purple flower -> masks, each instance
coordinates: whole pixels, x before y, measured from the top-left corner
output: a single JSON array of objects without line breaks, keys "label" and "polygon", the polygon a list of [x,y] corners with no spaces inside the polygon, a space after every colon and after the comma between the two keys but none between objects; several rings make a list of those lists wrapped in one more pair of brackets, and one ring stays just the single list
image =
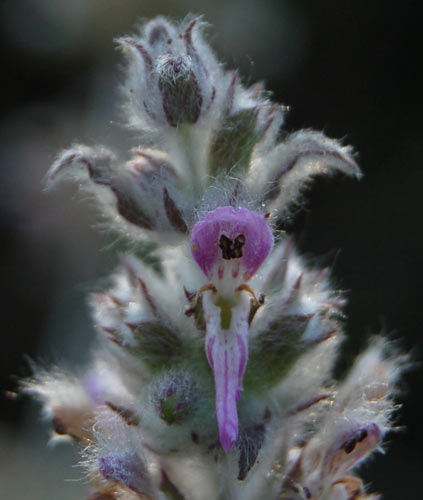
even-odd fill
[{"label": "purple flower", "polygon": [[244,208],[236,209],[228,206],[218,208],[206,215],[205,219],[194,226],[191,238],[191,248],[195,260],[211,283],[202,289],[203,298],[202,303],[206,328],[205,346],[207,358],[214,375],[216,403],[216,412],[220,441],[225,451],[229,452],[239,438],[237,404],[241,397],[243,387],[242,385],[248,358],[248,333],[251,304],[251,294],[257,303],[254,292],[245,284],[256,272],[269,254],[273,246],[273,235],[264,217]]},{"label": "purple flower", "polygon": [[218,208],[206,215],[205,219],[194,226],[191,238],[191,248],[195,260],[206,276],[217,286],[219,281],[226,279],[229,270],[234,279],[239,277],[244,282],[248,281],[257,271],[270,252],[273,246],[273,236],[269,226],[264,217],[245,208],[234,209],[230,206]]}]

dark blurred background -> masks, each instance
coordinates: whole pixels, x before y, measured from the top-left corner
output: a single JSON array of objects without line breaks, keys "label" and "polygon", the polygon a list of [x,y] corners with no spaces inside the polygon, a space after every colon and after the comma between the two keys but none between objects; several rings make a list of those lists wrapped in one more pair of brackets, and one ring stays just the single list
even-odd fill
[{"label": "dark blurred background", "polygon": [[[169,1],[103,0],[28,0],[24,2],[2,0],[0,4],[2,91],[0,149],[1,299],[2,347],[0,351],[1,390],[14,390],[16,378],[30,373],[24,357],[74,367],[85,362],[94,335],[85,303],[86,293],[99,285],[116,263],[116,249],[111,238],[94,229],[96,218],[91,205],[76,195],[76,186],[65,186],[49,194],[43,193],[43,177],[58,151],[76,141],[92,144],[103,143],[123,152],[137,140],[121,130],[117,87],[123,76],[118,66],[123,62],[111,40],[134,29],[137,21],[159,14],[180,18],[189,12],[203,13],[211,25],[209,40],[228,67],[239,67],[247,84],[263,78],[275,100],[291,106],[285,127],[289,132],[305,126],[324,131],[331,137],[342,138],[356,148],[365,176],[361,182],[340,178],[315,181],[306,208],[287,229],[296,234],[301,251],[332,265],[335,284],[348,292],[346,329],[349,336],[340,369],[348,365],[374,331],[389,334],[417,363],[421,358],[421,267],[422,131],[421,21],[416,2],[408,0],[390,5],[382,1],[288,0],[190,0]],[[39,423],[39,412],[33,403],[0,397],[0,475],[5,499],[20,500],[85,498],[81,470],[69,467],[78,460],[69,447],[46,450],[48,430]],[[403,406],[397,422],[404,429],[389,439],[386,452],[364,468],[365,479],[388,500],[417,497],[422,467],[421,396],[422,372],[418,365],[405,375],[399,398]]]}]

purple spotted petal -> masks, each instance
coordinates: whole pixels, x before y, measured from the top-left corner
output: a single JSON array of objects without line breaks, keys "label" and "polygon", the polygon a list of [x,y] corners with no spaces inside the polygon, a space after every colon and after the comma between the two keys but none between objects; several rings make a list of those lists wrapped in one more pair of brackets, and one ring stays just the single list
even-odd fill
[{"label": "purple spotted petal", "polygon": [[213,304],[211,293],[204,295],[203,302],[206,324],[206,332],[205,345],[207,358],[213,372],[215,383],[215,396],[216,412],[220,441],[225,451],[229,452],[235,444],[238,438],[238,423],[237,402],[241,399],[242,385],[248,358],[248,326],[249,300],[243,301],[232,309],[232,319],[229,329],[223,329],[221,323],[221,310]]},{"label": "purple spotted petal", "polygon": [[264,217],[245,208],[236,209],[230,206],[218,208],[207,214],[203,221],[196,224],[192,230],[191,247],[194,259],[207,277],[211,280],[216,266],[224,260],[222,249],[219,245],[222,235],[234,244],[236,238],[242,235],[244,239],[242,247],[242,256],[238,259],[241,263],[244,281],[248,281],[256,272],[271,251],[274,241],[270,227]]}]

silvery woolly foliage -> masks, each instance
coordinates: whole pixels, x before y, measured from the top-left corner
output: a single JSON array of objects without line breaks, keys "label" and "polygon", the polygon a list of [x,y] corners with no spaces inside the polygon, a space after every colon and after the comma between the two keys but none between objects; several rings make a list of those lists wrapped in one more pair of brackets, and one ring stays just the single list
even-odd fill
[{"label": "silvery woolly foliage", "polygon": [[358,465],[380,448],[391,427],[394,386],[404,361],[381,336],[374,338],[343,381],[335,382],[332,371],[341,345],[343,294],[331,286],[329,270],[311,267],[297,254],[293,240],[277,229],[279,225],[300,203],[302,193],[315,176],[340,172],[358,178],[361,174],[351,149],[311,129],[281,135],[285,108],[273,103],[261,84],[244,87],[237,72],[225,70],[203,37],[205,25],[201,18],[189,18],[177,26],[160,17],[146,23],[138,34],[116,40],[128,63],[123,91],[125,120],[139,141],[126,159],[119,158],[106,147],[75,144],[60,154],[49,171],[48,186],[67,178],[77,181],[82,190],[94,195],[109,226],[131,240],[134,247],[153,244],[156,268],[130,254],[123,255],[106,291],[91,295],[90,303],[99,341],[89,366],[77,373],[38,370],[23,388],[41,401],[45,416],[52,421],[55,436],[75,441],[82,449],[82,460],[94,488],[90,499],[225,500],[288,499],[354,500],[376,498],[368,492],[355,472]]}]

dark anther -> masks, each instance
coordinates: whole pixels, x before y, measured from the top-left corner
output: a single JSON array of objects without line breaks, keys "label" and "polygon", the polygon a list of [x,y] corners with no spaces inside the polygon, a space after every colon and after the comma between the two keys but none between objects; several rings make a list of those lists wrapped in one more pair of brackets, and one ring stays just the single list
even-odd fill
[{"label": "dark anther", "polygon": [[354,450],[357,443],[357,442],[356,438],[353,438],[345,443],[344,443],[343,447],[344,451],[348,454],[352,452]]},{"label": "dark anther", "polygon": [[224,235],[221,235],[219,242],[219,246],[222,251],[222,259],[229,260],[233,258],[238,258],[242,257],[243,253],[242,254],[242,249],[245,243],[245,237],[242,233],[235,238],[234,242],[230,239]]},{"label": "dark anther", "polygon": [[235,238],[235,241],[233,247],[233,258],[238,258],[242,257],[242,247],[244,246],[245,242],[245,236],[241,234]]},{"label": "dark anther", "polygon": [[358,431],[356,435],[345,443],[344,443],[343,447],[344,451],[348,454],[352,452],[355,448],[357,443],[359,443],[366,439],[368,435],[368,431],[365,429],[360,429],[362,430]]},{"label": "dark anther", "polygon": [[368,435],[368,433],[366,429],[361,429],[363,430],[360,430],[356,438],[356,441],[359,442],[363,441]]},{"label": "dark anther", "polygon": [[222,258],[228,260],[232,258],[232,240],[231,240],[224,235],[221,235],[219,242],[219,246],[222,251]]}]

